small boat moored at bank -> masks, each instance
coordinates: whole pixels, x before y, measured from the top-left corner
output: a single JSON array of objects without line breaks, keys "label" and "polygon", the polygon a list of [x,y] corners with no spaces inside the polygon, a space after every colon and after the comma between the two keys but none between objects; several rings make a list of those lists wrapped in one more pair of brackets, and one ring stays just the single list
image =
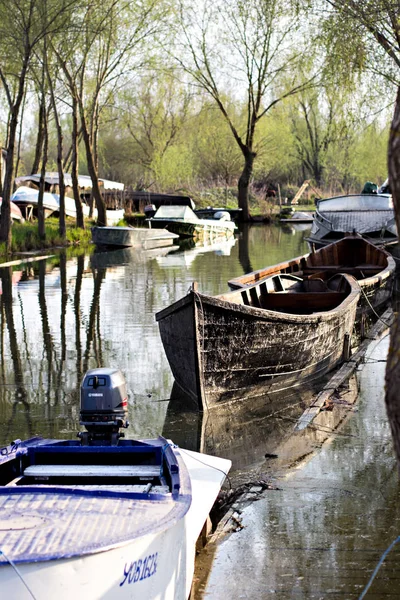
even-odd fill
[{"label": "small boat moored at bank", "polygon": [[396,225],[392,198],[390,194],[363,194],[343,196],[317,200],[311,232],[307,240],[317,248],[331,243],[344,237],[347,232],[360,234],[373,243],[380,246],[395,245],[398,241],[398,234]]},{"label": "small boat moored at bank", "polygon": [[261,282],[265,278],[278,274],[292,274],[297,276],[318,279],[326,279],[337,273],[347,273],[356,278],[361,288],[361,293],[357,312],[360,313],[378,309],[389,301],[392,294],[396,265],[394,258],[385,250],[370,243],[360,236],[352,236],[348,235],[339,241],[323,247],[318,250],[290,260],[239,276],[228,281],[229,287],[233,290],[238,289]]},{"label": "small boat moored at bank", "polygon": [[186,296],[156,314],[164,349],[176,382],[186,392],[197,401],[200,409],[205,410],[222,403],[233,401],[251,402],[251,397],[276,392],[313,381],[327,372],[349,356],[350,344],[360,292],[358,282],[350,275],[335,275],[326,281],[319,279],[304,280],[292,274],[278,274],[242,289],[215,296],[205,295],[192,288]]},{"label": "small boat moored at bank", "polygon": [[152,228],[166,228],[170,231],[177,234],[181,237],[193,237],[197,239],[205,239],[220,236],[231,236],[237,228],[234,222],[230,220],[229,212],[221,211],[214,214],[214,218],[206,219],[200,219],[189,206],[175,206],[160,206],[154,216],[147,220]]},{"label": "small boat moored at bank", "polygon": [[103,246],[114,247],[132,247],[153,248],[172,245],[179,237],[178,235],[170,232],[165,229],[155,229],[147,228],[115,226],[99,227],[92,227],[92,240],[94,244]]}]

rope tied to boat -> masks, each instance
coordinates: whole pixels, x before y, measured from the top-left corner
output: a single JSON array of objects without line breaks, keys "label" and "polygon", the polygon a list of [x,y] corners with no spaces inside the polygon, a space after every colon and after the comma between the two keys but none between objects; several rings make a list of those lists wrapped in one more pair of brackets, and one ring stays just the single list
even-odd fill
[{"label": "rope tied to boat", "polygon": [[369,580],[363,591],[359,597],[359,600],[363,600],[377,574],[379,571],[385,559],[390,552],[397,543],[400,542],[400,536],[398,536],[389,546],[382,555]]},{"label": "rope tied to boat", "polygon": [[383,324],[389,327],[392,325],[381,318],[381,317],[375,310],[368,298],[364,290],[361,287],[361,291],[365,298],[369,306],[376,317],[383,322]]},{"label": "rope tied to boat", "polygon": [[[224,475],[228,482],[231,489],[232,489],[232,485],[228,473],[217,467],[209,464],[192,455],[184,449],[180,447],[176,444],[169,442],[162,447],[162,459],[165,454],[165,450],[169,447],[174,449],[178,449],[181,453],[185,453],[193,459],[204,465],[220,472]],[[162,476],[163,463],[163,459],[161,465],[161,474]]]},{"label": "rope tied to boat", "polygon": [[16,566],[12,560],[5,554],[3,550],[0,549],[0,557],[4,556],[5,559],[10,565],[21,580],[27,590],[33,599],[33,600],[37,600],[34,594],[23,577],[20,571]]}]

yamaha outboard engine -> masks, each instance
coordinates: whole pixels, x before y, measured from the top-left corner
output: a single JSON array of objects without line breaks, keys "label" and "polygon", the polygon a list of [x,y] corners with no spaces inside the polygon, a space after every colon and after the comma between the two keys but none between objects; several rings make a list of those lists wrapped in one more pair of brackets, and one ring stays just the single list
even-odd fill
[{"label": "yamaha outboard engine", "polygon": [[83,445],[93,442],[108,442],[114,445],[118,443],[118,438],[124,436],[118,429],[128,427],[127,410],[128,405],[126,383],[122,373],[119,369],[103,368],[89,370],[85,375],[81,387],[81,397],[80,424],[86,427],[87,431],[78,433]]}]

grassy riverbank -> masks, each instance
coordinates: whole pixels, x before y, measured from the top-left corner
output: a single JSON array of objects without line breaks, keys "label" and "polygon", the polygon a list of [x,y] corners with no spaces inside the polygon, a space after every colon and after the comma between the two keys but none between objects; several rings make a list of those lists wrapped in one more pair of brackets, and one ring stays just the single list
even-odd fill
[{"label": "grassy riverbank", "polygon": [[[58,229],[58,219],[54,218],[47,218],[45,224],[46,240],[39,239],[37,222],[14,223],[12,227],[12,243],[11,248],[12,254],[36,251],[59,247],[79,246],[81,248],[89,248],[91,245],[91,232],[90,228],[93,222],[87,222],[85,230],[80,229],[75,226],[75,221],[67,222],[66,239],[61,238]],[[5,244],[0,244],[0,257],[6,257]]]}]

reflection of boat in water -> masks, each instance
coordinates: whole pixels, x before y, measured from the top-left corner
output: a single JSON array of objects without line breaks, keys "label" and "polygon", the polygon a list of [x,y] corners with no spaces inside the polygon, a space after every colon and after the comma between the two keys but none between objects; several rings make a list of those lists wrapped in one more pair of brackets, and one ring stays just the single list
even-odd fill
[{"label": "reflection of boat in water", "polygon": [[310,231],[311,227],[311,223],[301,223],[289,222],[287,223],[281,223],[282,227],[282,231],[289,234],[294,235],[297,233]]},{"label": "reflection of boat in water", "polygon": [[153,258],[163,257],[175,251],[175,246],[166,246],[148,249],[138,248],[123,248],[111,250],[96,250],[90,257],[91,266],[96,269],[120,266],[126,265],[132,263],[142,263]]},{"label": "reflection of boat in water", "polygon": [[236,238],[233,236],[227,239],[223,239],[219,238],[212,240],[201,242],[195,242],[192,240],[186,240],[179,245],[179,250],[176,250],[167,256],[161,256],[156,260],[160,266],[167,269],[170,268],[178,268],[187,267],[191,265],[197,257],[209,252],[213,252],[218,255],[223,256],[229,256],[236,242]]},{"label": "reflection of boat in water", "polygon": [[0,584],[3,596],[12,599],[25,597],[26,587],[33,598],[56,598],[63,600],[84,595],[87,599],[137,598],[175,600],[185,600],[189,597],[194,568],[195,544],[230,467],[229,461],[179,449],[163,437],[151,440],[122,439],[119,429],[126,427],[127,391],[121,372],[115,369],[97,369],[86,372],[81,391],[81,424],[88,430],[79,434],[80,440],[60,440],[35,437],[23,442],[18,440],[0,450]]},{"label": "reflection of boat in water", "polygon": [[[241,406],[237,404],[220,406],[207,413],[189,409],[191,400],[175,382],[172,389],[163,429],[163,436],[174,441],[179,446],[217,456],[223,456],[231,460],[233,471],[250,469],[265,461],[265,455],[275,455],[285,442],[290,446],[288,440],[293,439],[293,431],[297,421],[316,395],[317,390],[312,388],[301,388],[289,390],[283,394],[253,398],[251,403]],[[292,456],[296,457],[296,453],[302,454],[302,447],[291,444]],[[289,451],[285,449],[285,455],[288,456]],[[280,450],[280,458],[284,457]]]}]

